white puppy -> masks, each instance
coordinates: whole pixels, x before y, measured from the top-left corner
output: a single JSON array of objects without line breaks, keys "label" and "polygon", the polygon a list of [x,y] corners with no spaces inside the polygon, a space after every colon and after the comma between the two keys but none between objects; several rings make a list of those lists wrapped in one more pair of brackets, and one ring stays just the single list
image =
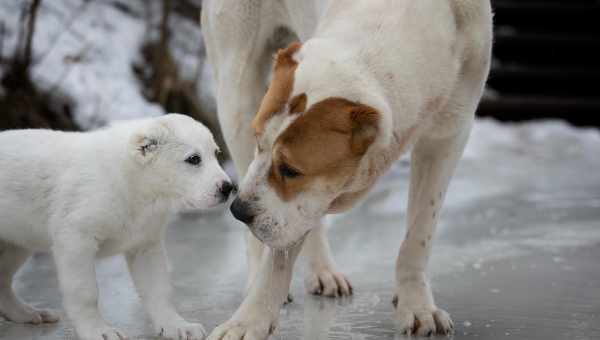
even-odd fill
[{"label": "white puppy", "polygon": [[209,130],[186,115],[170,114],[159,118],[128,121],[100,130],[84,133],[70,133],[46,130],[14,130],[0,133],[0,277],[0,314],[9,320],[26,323],[56,322],[59,317],[48,311],[36,310],[20,301],[11,289],[12,277],[33,251],[51,251],[55,260],[66,311],[82,340],[108,340],[125,338],[124,334],[107,325],[98,311],[98,292],[95,276],[95,258],[124,253],[134,282],[157,333],[167,338],[202,339],[205,334],[202,325],[186,322],[177,312],[171,300],[171,292],[163,236],[169,214],[182,209],[207,209],[226,201],[233,187],[216,160],[217,147]]},{"label": "white puppy", "polygon": [[[453,328],[449,315],[436,305],[426,275],[426,269],[436,225],[449,183],[466,142],[489,70],[492,40],[492,14],[490,0],[368,0],[362,1],[296,0],[206,0],[203,5],[202,24],[209,59],[215,68],[218,113],[225,137],[239,172],[243,177],[239,195],[230,208],[236,218],[247,224],[252,234],[248,239],[250,289],[245,300],[232,317],[212,333],[210,340],[266,339],[278,322],[279,308],[287,295],[295,259],[303,244],[308,261],[307,289],[312,293],[332,296],[352,294],[351,286],[334,264],[321,220],[324,215],[346,211],[356,203],[406,150],[412,149],[409,202],[406,225],[409,231],[401,245],[396,266],[396,316],[401,332],[420,335],[449,334]],[[278,52],[271,72],[272,52],[294,40],[299,41]],[[267,252],[258,240],[270,247]]]}]

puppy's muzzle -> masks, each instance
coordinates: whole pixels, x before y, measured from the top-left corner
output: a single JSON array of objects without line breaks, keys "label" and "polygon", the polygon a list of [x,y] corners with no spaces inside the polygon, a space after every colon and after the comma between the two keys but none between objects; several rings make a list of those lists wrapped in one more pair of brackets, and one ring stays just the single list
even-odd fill
[{"label": "puppy's muzzle", "polygon": [[238,197],[233,201],[230,210],[234,217],[240,221],[248,225],[252,223],[255,217],[254,213],[252,211],[250,206],[247,202],[243,201]]},{"label": "puppy's muzzle", "polygon": [[232,192],[235,193],[237,189],[236,188],[233,184],[227,181],[225,181],[220,185],[219,189],[219,193],[221,197],[221,202],[223,202],[227,201],[229,197]]}]

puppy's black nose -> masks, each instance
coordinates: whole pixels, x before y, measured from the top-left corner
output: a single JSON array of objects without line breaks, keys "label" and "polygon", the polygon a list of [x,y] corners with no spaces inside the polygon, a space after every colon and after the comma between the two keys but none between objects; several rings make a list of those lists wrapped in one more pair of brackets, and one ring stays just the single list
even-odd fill
[{"label": "puppy's black nose", "polygon": [[246,202],[242,201],[238,196],[233,202],[230,208],[230,210],[235,218],[244,223],[248,225],[252,222],[255,216],[251,213],[250,205]]},{"label": "puppy's black nose", "polygon": [[228,181],[224,181],[219,188],[219,191],[223,199],[223,201],[226,201],[229,197],[230,193],[235,190],[235,186],[229,182]]}]

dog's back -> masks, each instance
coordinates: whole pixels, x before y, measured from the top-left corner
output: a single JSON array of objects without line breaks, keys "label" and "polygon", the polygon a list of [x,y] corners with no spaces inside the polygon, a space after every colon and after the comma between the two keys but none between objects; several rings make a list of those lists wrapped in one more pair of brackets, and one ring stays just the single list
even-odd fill
[{"label": "dog's back", "polygon": [[64,133],[50,130],[11,130],[0,133],[0,238],[22,245],[27,244],[38,248],[47,247],[46,237],[41,237],[40,231],[45,230],[45,224],[48,218],[48,213],[49,196],[53,195],[53,190],[60,170],[66,167],[64,155],[69,153],[63,148]]}]

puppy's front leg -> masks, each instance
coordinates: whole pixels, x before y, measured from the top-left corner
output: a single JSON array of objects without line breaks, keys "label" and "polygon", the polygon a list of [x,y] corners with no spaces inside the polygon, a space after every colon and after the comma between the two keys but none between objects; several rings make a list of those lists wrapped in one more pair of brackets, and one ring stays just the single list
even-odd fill
[{"label": "puppy's front leg", "polygon": [[173,339],[199,340],[203,339],[205,335],[205,331],[202,325],[197,323],[190,323],[185,320],[178,314],[172,301],[172,291],[168,268],[169,264],[166,255],[162,242],[157,241],[148,245],[127,253],[126,258],[135,285],[146,309],[153,323],[156,334],[163,337]]},{"label": "puppy's front leg", "polygon": [[401,331],[409,334],[416,333],[421,336],[429,336],[436,333],[447,334],[452,331],[453,325],[449,315],[435,305],[430,286],[425,273],[431,250],[433,236],[448,185],[469,135],[470,127],[467,127],[463,132],[453,137],[444,139],[431,139],[423,138],[417,142],[412,152],[409,201],[407,221],[407,233],[399,253],[396,268],[396,278],[397,286],[395,300],[397,319]]},{"label": "puppy's front leg", "polygon": [[75,234],[63,235],[54,241],[52,251],[56,264],[59,281],[63,296],[64,306],[67,314],[74,324],[78,335],[81,340],[122,340],[127,338],[123,333],[108,326],[100,314],[98,308],[98,291],[96,279],[95,263],[98,246],[96,239],[91,240],[84,236],[80,237]]},{"label": "puppy's front leg", "polygon": [[265,340],[272,334],[277,325],[281,307],[287,297],[292,276],[293,266],[302,247],[301,242],[288,250],[274,250],[267,247],[261,259],[260,268],[248,294],[238,309],[230,319],[216,328],[207,340]]}]

